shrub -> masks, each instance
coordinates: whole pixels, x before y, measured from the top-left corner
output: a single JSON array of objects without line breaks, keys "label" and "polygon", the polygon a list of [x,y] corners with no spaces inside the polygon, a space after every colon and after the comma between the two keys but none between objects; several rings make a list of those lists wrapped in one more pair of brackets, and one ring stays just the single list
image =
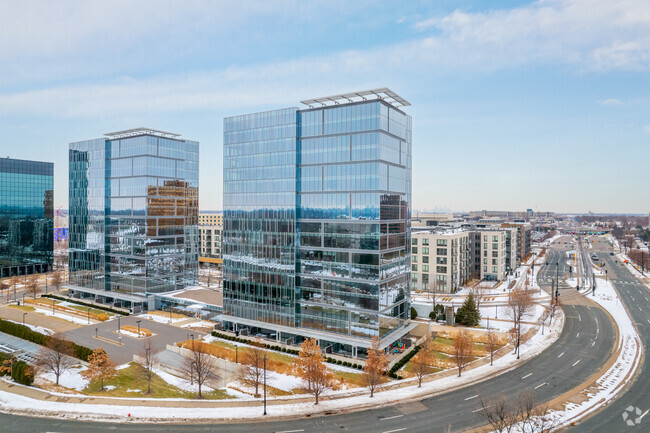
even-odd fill
[{"label": "shrub", "polygon": [[413,307],[411,307],[410,311],[411,319],[413,320],[417,318],[417,312],[415,308]]},{"label": "shrub", "polygon": [[342,361],[340,360],[338,360],[336,361],[337,365],[341,365],[342,363]]},{"label": "shrub", "polygon": [[127,316],[131,313],[125,312],[108,307],[93,304],[89,304],[75,299],[70,299],[63,297],[55,295],[45,294],[40,297],[59,300],[76,304],[112,313]]},{"label": "shrub", "polygon": [[391,368],[389,372],[391,375],[393,378],[392,374],[393,374],[401,368],[414,356],[415,356],[420,349],[420,345],[416,345],[410,352],[401,359]]},{"label": "shrub", "polygon": [[18,361],[13,364],[11,378],[16,382],[28,386],[32,384],[34,380],[34,374],[33,369],[29,366],[23,361]]}]

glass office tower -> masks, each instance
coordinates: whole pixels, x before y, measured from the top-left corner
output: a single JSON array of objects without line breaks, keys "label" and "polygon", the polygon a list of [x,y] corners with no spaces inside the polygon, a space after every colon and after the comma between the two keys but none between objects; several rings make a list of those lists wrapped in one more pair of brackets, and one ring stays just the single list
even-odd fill
[{"label": "glass office tower", "polygon": [[177,290],[198,283],[198,142],[179,139],[179,135],[143,128],[108,134],[103,138],[69,144],[69,247],[70,289],[78,296],[93,296],[98,300],[136,309],[145,307],[147,295]]},{"label": "glass office tower", "polygon": [[0,161],[0,278],[52,271],[53,261],[53,163],[3,158]]},{"label": "glass office tower", "polygon": [[299,343],[306,337],[317,338],[324,350],[362,357],[374,337],[379,337],[384,348],[408,332],[410,268],[411,120],[399,107],[409,104],[387,88],[304,101],[310,107],[302,110],[292,108],[226,118],[224,124],[224,323],[228,329],[242,329],[284,342]]}]

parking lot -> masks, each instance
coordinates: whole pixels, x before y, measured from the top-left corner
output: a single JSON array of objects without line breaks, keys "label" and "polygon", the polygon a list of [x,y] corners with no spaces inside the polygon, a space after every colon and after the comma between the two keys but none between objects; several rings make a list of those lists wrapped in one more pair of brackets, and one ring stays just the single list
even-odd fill
[{"label": "parking lot", "polygon": [[150,330],[154,335],[147,337],[133,337],[117,333],[118,325],[118,319],[96,324],[65,332],[66,337],[78,344],[94,349],[102,347],[112,360],[120,364],[132,361],[134,354],[138,354],[144,351],[145,342],[151,341],[154,354],[164,350],[167,344],[171,344],[188,339],[191,333],[197,339],[206,334],[199,332],[185,329],[132,316],[120,317],[119,326],[129,325],[137,328],[137,321],[140,321],[140,328]]}]

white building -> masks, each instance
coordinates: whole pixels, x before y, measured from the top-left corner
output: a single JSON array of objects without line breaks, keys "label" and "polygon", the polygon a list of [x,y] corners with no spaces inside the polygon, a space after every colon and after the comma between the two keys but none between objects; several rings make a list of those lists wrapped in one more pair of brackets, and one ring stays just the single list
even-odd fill
[{"label": "white building", "polygon": [[439,292],[451,293],[464,284],[471,276],[473,269],[470,254],[470,232],[458,229],[438,232],[434,231],[413,231],[411,241],[411,287],[415,290],[430,290],[434,288]]}]

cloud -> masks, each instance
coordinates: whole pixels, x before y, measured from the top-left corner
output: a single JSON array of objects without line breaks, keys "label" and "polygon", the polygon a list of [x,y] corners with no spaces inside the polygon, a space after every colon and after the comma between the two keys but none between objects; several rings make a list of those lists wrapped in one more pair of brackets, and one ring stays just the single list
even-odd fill
[{"label": "cloud", "polygon": [[618,106],[622,105],[622,101],[616,98],[610,98],[600,101],[601,106],[602,105],[611,106]]},{"label": "cloud", "polygon": [[650,133],[650,126],[646,126],[644,129],[644,130],[646,133]]},{"label": "cloud", "polygon": [[[199,110],[216,110],[226,107],[232,110],[263,106],[294,105],[300,99],[387,85],[402,93],[408,89],[416,93],[424,85],[429,85],[432,71],[445,73],[481,73],[523,66],[565,66],[582,73],[650,70],[650,2],[643,0],[551,0],[536,2],[517,8],[474,13],[458,11],[421,21],[415,25],[417,36],[409,41],[360,50],[352,50],[204,70],[190,70],[184,73],[151,75],[134,73],[118,80],[107,74],[97,74],[92,81],[71,79],[72,84],[50,84],[38,89],[0,91],[0,114],[39,114],[57,117],[88,117]],[[67,50],[75,51],[97,43],[113,46],[115,55],[135,44],[143,45],[142,51],[133,51],[131,58],[140,54],[148,61],[147,53],[170,39],[168,26],[173,28],[171,39],[183,33],[191,23],[201,28],[222,24],[227,29],[242,23],[256,23],[242,10],[255,9],[255,15],[272,17],[279,10],[296,4],[291,0],[260,1],[260,8],[216,8],[213,3],[194,0],[187,8],[155,7],[145,2],[137,2],[134,12],[125,6],[133,3],[116,3],[124,8],[107,8],[103,2],[89,2],[93,7],[74,8],[77,2],[63,2],[60,14],[50,18],[64,19],[67,27],[79,22],[80,28],[59,37],[50,27],[38,36],[28,36],[24,30],[13,47],[8,33],[17,26],[7,18],[0,18],[0,57],[21,47],[31,47],[30,55],[55,52],[65,60]],[[318,21],[315,15],[323,8],[306,11],[304,19]],[[218,55],[221,41],[215,41],[209,55]],[[35,10],[37,24],[47,21],[44,13]],[[617,105],[615,97],[601,102],[606,105]],[[152,19],[144,19],[149,7],[154,10]],[[48,73],[48,62],[43,60],[41,71]],[[50,37],[42,47],[37,40]],[[122,57],[113,58],[108,61],[122,63]],[[5,23],[11,24],[10,29],[2,28]],[[179,37],[178,45],[187,41]],[[68,11],[73,17],[64,17]],[[118,12],[125,15],[121,21]]]}]

